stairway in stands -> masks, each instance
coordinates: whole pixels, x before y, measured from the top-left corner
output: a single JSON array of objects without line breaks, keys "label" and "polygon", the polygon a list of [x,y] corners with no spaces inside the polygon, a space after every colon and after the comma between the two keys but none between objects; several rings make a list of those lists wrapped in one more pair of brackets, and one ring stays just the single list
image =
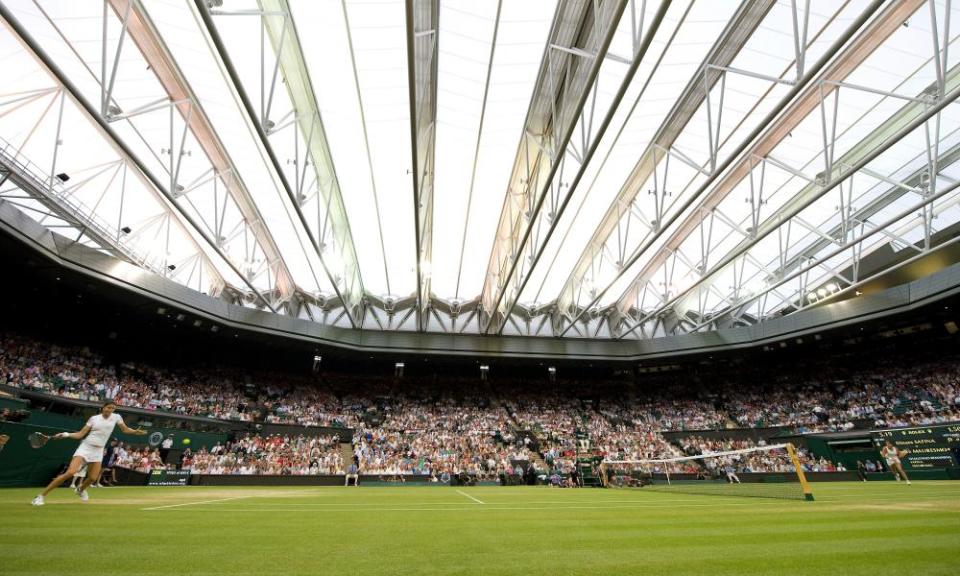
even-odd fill
[{"label": "stairway in stands", "polygon": [[342,459],[342,463],[343,471],[346,472],[352,462],[353,462],[354,454],[352,441],[345,442],[341,441],[340,446],[341,455]]},{"label": "stairway in stands", "polygon": [[[588,417],[585,413],[580,413],[581,423],[575,432],[576,444],[576,464],[584,487],[602,487],[602,482],[596,472],[595,462],[589,430]],[[587,410],[593,410],[592,403],[588,403],[584,408]]]},{"label": "stairway in stands", "polygon": [[549,467],[547,466],[546,462],[543,458],[541,453],[537,450],[529,449],[528,447],[527,451],[531,463],[536,471],[549,471]]}]

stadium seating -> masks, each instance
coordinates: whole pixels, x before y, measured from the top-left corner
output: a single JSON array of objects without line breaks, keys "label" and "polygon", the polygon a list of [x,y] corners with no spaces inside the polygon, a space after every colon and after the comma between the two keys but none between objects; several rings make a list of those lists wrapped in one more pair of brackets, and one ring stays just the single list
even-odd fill
[{"label": "stadium seating", "polygon": [[[571,473],[578,455],[628,460],[673,457],[756,445],[753,440],[704,438],[692,431],[782,426],[796,432],[847,430],[859,424],[878,427],[960,421],[960,374],[957,361],[939,360],[902,367],[893,359],[844,375],[814,371],[798,371],[789,375],[745,374],[744,381],[717,380],[712,397],[705,398],[678,381],[669,388],[623,394],[620,383],[579,383],[574,396],[545,395],[538,384],[507,381],[498,386],[453,378],[439,382],[357,381],[355,376],[315,378],[240,371],[223,367],[178,369],[137,362],[112,363],[88,348],[52,345],[16,333],[0,336],[0,375],[7,386],[70,398],[92,400],[114,399],[123,406],[232,421],[342,427],[353,429],[353,456],[365,474],[468,474],[484,480],[521,474],[531,465],[544,475]],[[244,436],[225,446],[185,454],[181,466],[203,473],[232,474],[300,474],[341,473],[345,466],[337,437],[287,436]],[[122,461],[130,468],[146,470],[163,464],[150,449],[130,449]],[[803,453],[803,465],[811,471],[830,471],[834,465]],[[764,470],[772,465],[761,461],[743,461],[743,470]],[[690,472],[690,463],[669,471]]]}]

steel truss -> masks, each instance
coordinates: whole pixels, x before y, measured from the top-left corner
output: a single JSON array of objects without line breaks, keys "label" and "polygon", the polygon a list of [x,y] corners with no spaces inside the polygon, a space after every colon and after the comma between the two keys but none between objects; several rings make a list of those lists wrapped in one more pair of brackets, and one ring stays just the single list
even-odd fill
[{"label": "steel truss", "polygon": [[[299,290],[294,305],[314,321],[313,309],[305,304],[323,301],[322,309],[334,301],[345,308],[345,316],[353,327],[361,327],[366,304],[362,279],[352,234],[312,81],[304,59],[297,29],[287,0],[260,0],[258,10],[227,10],[215,8],[207,0],[196,0],[195,5],[265,150],[300,223],[311,239],[312,248],[336,293],[331,298]],[[241,79],[214,22],[214,17],[249,16],[259,19],[261,33],[260,56],[261,71],[258,92],[261,106],[257,109]],[[278,77],[282,77],[292,108],[285,116],[274,113]],[[285,137],[292,142],[292,158],[282,165],[275,142]],[[263,36],[269,37],[271,49],[269,53]]]},{"label": "steel truss", "polygon": [[[830,299],[890,270],[885,269],[866,278],[859,275],[865,240],[879,233],[908,245],[892,230],[897,219],[880,225],[868,220],[907,192],[925,199],[913,209],[919,210],[925,236],[919,253],[929,253],[934,212],[944,209],[927,199],[936,193],[932,176],[955,161],[955,149],[939,154],[941,140],[940,111],[954,96],[946,93],[957,79],[953,72],[939,70],[947,63],[933,42],[938,81],[916,97],[847,84],[842,80],[888,35],[923,4],[917,2],[894,5],[891,10],[911,11],[887,20],[882,14],[848,51],[852,58],[839,58],[740,162],[712,192],[647,265],[617,303],[611,316],[611,331],[637,337],[683,332],[717,326],[722,318],[729,324],[751,324],[791,305],[794,310],[825,300],[825,288],[812,286],[816,298],[807,298],[811,290],[806,273],[818,267],[828,271],[844,288],[830,282]],[[841,91],[868,91],[907,102],[901,110],[840,158],[835,161],[837,101]],[[823,172],[807,174],[774,158],[769,152],[810,112],[819,113],[822,141]],[[867,163],[892,146],[899,145],[920,125],[924,128],[926,166],[903,180],[882,174]],[[761,216],[772,171],[807,182],[806,186],[772,214]],[[748,180],[750,213],[746,223],[732,222],[719,207],[720,201],[741,181]],[[662,273],[665,285],[672,285],[678,268],[692,272],[693,285],[654,298],[652,307],[645,306],[653,279]],[[819,227],[806,220],[801,212],[836,188],[835,216]],[[715,257],[714,221],[721,221],[744,240],[716,263],[707,260]],[[779,255],[777,262],[764,262],[748,250],[775,233]],[[852,256],[848,262],[832,261],[818,254],[832,244],[846,247]],[[692,263],[679,247],[687,237],[700,238],[700,259]],[[790,238],[799,229],[815,239],[808,249],[798,249],[800,240]],[[854,176],[870,185],[861,195],[854,197]],[[892,188],[871,200],[868,193],[888,184]],[[783,295],[784,284],[797,278],[795,290]],[[708,301],[720,299],[719,310],[708,310]],[[930,127],[918,122],[917,118],[932,118]],[[719,283],[719,279],[732,282],[727,292]],[[852,278],[838,272],[847,267]]]},{"label": "steel truss", "polygon": [[[582,172],[605,130],[615,106],[611,108],[606,120],[594,128],[595,107],[587,101],[597,102],[596,80],[619,23],[636,32],[635,12],[621,24],[621,17],[627,5],[625,1],[590,2],[569,0],[559,3],[551,29],[519,144],[494,243],[481,296],[481,316],[484,332],[501,332],[516,304],[516,300],[569,199]],[[630,67],[626,86],[650,40],[649,33],[643,44],[635,42],[637,53]],[[563,181],[569,171],[577,173],[573,187]],[[667,1],[658,13],[657,26],[669,5]],[[580,138],[572,139],[579,125]],[[640,9],[641,29],[644,10]],[[547,212],[541,212],[547,202]]]},{"label": "steel truss", "polygon": [[[718,325],[720,318],[731,318],[750,325],[789,305],[794,311],[844,294],[889,271],[945,246],[932,244],[932,222],[938,213],[955,204],[958,198],[945,198],[958,188],[955,181],[938,190],[933,183],[940,180],[940,171],[953,163],[957,155],[956,145],[942,155],[936,151],[940,144],[940,112],[960,95],[960,73],[956,68],[944,81],[949,92],[931,102],[911,102],[833,166],[829,172],[805,176],[810,184],[789,205],[772,215],[690,287],[648,312],[641,312],[624,336],[654,318],[661,317],[671,307],[682,316],[697,318],[687,326],[691,331]],[[866,277],[860,274],[860,265],[865,255],[864,242],[878,235],[913,248],[916,255]],[[788,242],[792,229],[807,228],[815,242],[796,257],[787,259],[787,245],[781,252],[781,260],[769,266],[751,255],[749,249],[775,233]],[[912,150],[925,164],[902,182],[869,169],[871,162],[895,146]],[[836,189],[838,226],[821,228],[805,221],[802,215],[805,209]],[[918,197],[916,203],[881,222],[871,222],[870,217],[881,212],[881,207],[905,193]],[[711,313],[701,307],[690,316],[681,311],[681,302],[693,300],[703,302],[707,291],[721,296],[724,305]],[[718,290],[715,285],[723,273],[735,271],[735,281],[729,294]],[[902,239],[905,232],[917,226],[922,226],[923,236],[919,246]],[[813,287],[808,284],[808,273],[817,269],[828,271],[829,277]],[[928,138],[926,146],[918,150],[909,146],[909,135],[923,132]],[[861,200],[868,200],[870,190],[887,187],[879,197],[858,211],[855,207]],[[869,183],[859,196],[854,198],[855,180]],[[837,283],[836,287],[826,291],[823,285]],[[755,305],[756,311],[749,317],[745,315]],[[819,250],[817,244],[825,241],[829,243]]]},{"label": "steel truss", "polygon": [[[22,106],[37,98],[50,97],[52,101],[34,121],[27,137],[15,147],[5,142],[0,158],[0,198],[18,208],[29,212],[41,223],[62,234],[76,232],[75,243],[89,237],[98,246],[126,261],[144,268],[164,277],[214,296],[230,296],[233,289],[227,285],[217,267],[188,230],[197,225],[189,215],[177,210],[161,180],[152,175],[117,137],[109,126],[84,99],[5,6],[0,5],[0,18],[52,83],[51,87],[20,95],[0,104],[0,115],[22,113]],[[62,122],[65,109],[83,116],[110,147],[114,157],[107,162],[74,170],[72,175],[58,174],[58,158],[65,150],[82,149],[87,143],[64,136]],[[47,113],[55,103],[58,111],[51,140],[52,161],[49,169],[41,168],[19,153],[47,119]],[[135,188],[145,190],[154,197],[163,211],[131,227],[126,225],[124,210],[128,194]],[[186,238],[194,250],[180,261],[169,260],[170,239],[173,234]],[[107,196],[119,196],[119,208],[116,222],[107,222],[96,210]],[[82,188],[102,187],[92,207],[77,199]],[[153,240],[146,251],[134,248],[134,239],[152,234]],[[35,199],[43,208],[23,203],[28,199]],[[79,179],[68,185],[71,176]]]},{"label": "steel truss", "polygon": [[[774,4],[769,0],[757,0],[743,3],[718,38],[702,64],[662,123],[651,143],[640,157],[617,197],[610,207],[563,286],[557,300],[557,309],[553,319],[554,333],[565,333],[564,323],[573,325],[580,318],[582,310],[590,310],[599,299],[597,287],[588,278],[596,269],[596,260],[606,257],[620,274],[625,271],[630,255],[628,244],[632,241],[629,224],[637,224],[633,228],[645,231],[643,241],[660,233],[670,203],[667,190],[667,177],[671,158],[690,166],[699,172],[703,169],[684,153],[674,148],[674,142],[693,118],[697,110],[707,101],[717,82],[725,78],[730,65]],[[708,116],[710,158],[709,167],[716,170],[716,145],[720,130],[714,128],[713,118]],[[654,189],[646,197],[640,195],[641,188],[652,176]],[[586,296],[591,304],[583,307],[578,304]],[[722,116],[722,97],[720,104],[716,127]],[[606,246],[613,239],[617,246],[611,251]],[[658,167],[661,162],[665,165],[658,176]],[[600,311],[593,309],[592,314],[596,316]]]},{"label": "steel truss", "polygon": [[[73,182],[58,180],[56,153],[64,144],[57,127],[52,166],[39,168],[18,152],[21,146],[0,141],[0,201],[9,202],[50,228],[177,282],[232,300],[324,324],[390,330],[547,336],[643,338],[753,324],[841,297],[879,276],[955,242],[937,235],[936,217],[960,206],[957,179],[944,172],[960,161],[960,131],[940,121],[958,94],[958,68],[948,68],[950,1],[939,12],[933,0],[872,1],[815,63],[806,51],[824,30],[811,29],[810,1],[790,0],[793,62],[781,72],[734,66],[737,56],[776,4],[773,0],[746,0],[740,5],[639,158],[553,302],[527,305],[519,301],[625,96],[671,4],[662,1],[651,18],[645,0],[559,0],[519,142],[480,297],[451,300],[431,294],[433,210],[440,0],[405,0],[417,275],[416,292],[404,295],[385,295],[365,291],[336,170],[288,0],[258,0],[256,10],[226,10],[216,0],[194,0],[191,6],[248,118],[253,139],[264,154],[298,239],[308,235],[312,249],[300,242],[317,288],[298,286],[239,173],[140,0],[104,0],[99,70],[95,72],[52,18],[48,20],[96,83],[97,93],[76,87],[1,3],[0,14],[55,81],[51,86],[31,92],[0,94],[0,118],[46,103],[37,123],[51,121],[65,105],[81,110],[117,152],[112,161],[72,172]],[[896,29],[926,5],[932,22],[931,61],[937,80],[919,94],[858,84],[848,78]],[[837,150],[839,100],[868,93],[903,103],[898,112],[846,151]],[[260,84],[244,85],[219,34],[222,18],[256,18],[261,32]],[[751,78],[770,86],[755,106],[774,91],[781,96],[763,119],[729,132],[731,78]],[[133,183],[150,191],[164,210],[125,233],[122,214],[112,221],[96,211],[100,198],[124,194]],[[820,124],[818,164],[802,166],[782,160],[775,151],[801,122],[816,117]],[[122,59],[133,53],[148,65],[162,90],[150,101],[126,102]],[[890,264],[864,271],[864,257],[886,244],[909,252]],[[174,234],[189,238],[194,251],[174,262],[166,257],[163,238]],[[598,94],[600,73],[615,69],[618,89],[614,96]],[[786,187],[784,181],[803,184],[782,206],[770,207],[770,198]],[[628,30],[633,54],[611,53],[613,36]],[[161,143],[140,121],[160,118],[167,129]],[[732,216],[724,200],[742,194],[747,216]],[[75,191],[103,186],[92,207],[77,200]],[[334,293],[324,293],[311,262],[318,261]],[[219,207],[211,219],[196,206],[203,196]],[[683,147],[683,136],[703,132],[703,145]],[[836,204],[828,219],[812,213],[827,201]],[[133,241],[153,237],[145,252]],[[184,169],[205,161],[207,170]]]},{"label": "steel truss", "polygon": [[[416,297],[416,321],[419,332],[426,330],[432,308],[430,302],[433,214],[435,143],[436,132],[437,76],[439,41],[439,0],[406,0],[406,25],[408,68],[408,84],[411,126],[412,176],[415,224],[417,293]],[[443,323],[436,317],[442,328]]]},{"label": "steel truss", "polygon": [[[105,0],[102,37],[101,104],[100,114],[106,122],[126,121],[136,126],[138,119],[147,114],[167,113],[170,140],[160,152],[168,157],[165,167],[169,181],[168,189],[176,202],[191,204],[191,197],[207,193],[222,186],[243,219],[233,232],[234,238],[243,239],[243,261],[225,250],[221,253],[251,281],[267,282],[270,309],[283,310],[296,289],[290,270],[243,179],[240,171],[232,160],[200,103],[150,18],[140,0]],[[133,42],[165,93],[154,102],[131,109],[123,109],[114,88],[121,70],[118,66],[127,36]],[[188,145],[191,141],[199,146],[209,167],[191,182],[182,182],[181,173],[185,157],[193,154]],[[121,30],[116,45],[112,68],[107,76],[107,57],[109,46],[107,5],[121,22]],[[226,245],[231,239],[231,235],[221,236],[226,210],[222,210],[220,222],[205,222],[205,233],[214,237],[217,244]],[[69,43],[67,36],[61,33],[64,41]]]}]

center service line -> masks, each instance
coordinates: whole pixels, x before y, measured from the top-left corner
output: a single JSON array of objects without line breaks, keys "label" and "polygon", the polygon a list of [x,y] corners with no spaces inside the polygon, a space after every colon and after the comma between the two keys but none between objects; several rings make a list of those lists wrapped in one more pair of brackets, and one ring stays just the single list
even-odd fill
[{"label": "center service line", "polygon": [[486,503],[460,490],[456,490],[456,492],[472,500],[478,504],[484,504]]}]

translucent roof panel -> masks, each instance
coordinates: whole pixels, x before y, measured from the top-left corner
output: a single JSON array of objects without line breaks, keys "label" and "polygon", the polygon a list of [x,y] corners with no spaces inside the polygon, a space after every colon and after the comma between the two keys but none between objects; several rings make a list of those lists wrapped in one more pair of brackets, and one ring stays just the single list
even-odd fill
[{"label": "translucent roof panel", "polygon": [[[0,90],[0,169],[13,175],[0,188],[0,198],[51,231],[207,294],[321,323],[372,330],[408,330],[605,338],[639,338],[746,324],[803,308],[863,284],[852,272],[861,259],[886,251],[902,261],[945,246],[960,218],[960,194],[953,191],[928,201],[960,178],[960,111],[952,101],[960,84],[959,3],[942,0],[890,2],[699,1],[600,3],[593,0],[225,0],[221,2],[10,0],[3,2],[28,35],[18,40],[11,25],[0,26],[0,58],[6,79]],[[420,262],[429,279],[430,295],[418,298],[412,139],[436,138],[418,149],[418,164],[433,167],[430,262]],[[424,110],[411,111],[411,78],[423,81]],[[436,73],[424,74],[423,63],[435,64],[423,38],[436,42]],[[416,26],[435,22],[435,29],[408,29],[408,8]],[[634,55],[649,43],[634,69]]]}]

